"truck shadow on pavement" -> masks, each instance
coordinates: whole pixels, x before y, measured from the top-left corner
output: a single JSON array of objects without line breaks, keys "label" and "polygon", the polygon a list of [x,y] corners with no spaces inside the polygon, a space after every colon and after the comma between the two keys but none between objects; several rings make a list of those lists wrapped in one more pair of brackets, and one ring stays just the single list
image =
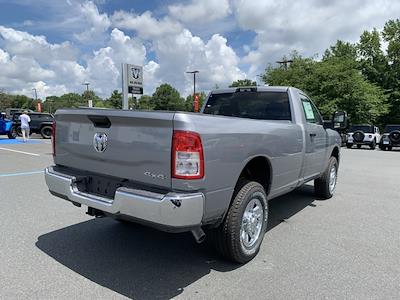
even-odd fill
[{"label": "truck shadow on pavement", "polygon": [[[183,289],[214,270],[218,272],[230,272],[241,266],[222,260],[209,243],[196,244],[190,233],[172,234],[161,232],[135,224],[121,224],[109,218],[95,219],[80,223],[45,234],[39,237],[36,246],[42,251],[63,265],[84,277],[104,287],[130,298],[141,299],[170,299],[182,293]],[[295,191],[271,201],[268,230],[270,230],[308,206],[316,206],[312,203],[316,200],[311,186],[305,186]],[[269,240],[267,232],[265,239]]]}]

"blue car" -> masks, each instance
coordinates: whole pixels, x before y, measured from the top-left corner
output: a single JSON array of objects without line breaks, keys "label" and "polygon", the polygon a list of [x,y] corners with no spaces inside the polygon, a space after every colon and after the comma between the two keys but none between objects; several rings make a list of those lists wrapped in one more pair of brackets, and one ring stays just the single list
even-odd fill
[{"label": "blue car", "polygon": [[5,114],[1,114],[0,117],[0,135],[7,135],[9,139],[15,139],[17,135],[17,131],[16,130],[14,126],[13,128],[13,122],[5,117]]}]

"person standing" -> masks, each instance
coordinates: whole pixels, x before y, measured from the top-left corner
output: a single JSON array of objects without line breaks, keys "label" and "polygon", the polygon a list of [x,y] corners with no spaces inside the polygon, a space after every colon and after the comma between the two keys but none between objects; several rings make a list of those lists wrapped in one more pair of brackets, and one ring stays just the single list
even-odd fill
[{"label": "person standing", "polygon": [[21,129],[23,138],[23,142],[27,142],[27,140],[29,140],[30,129],[29,122],[31,122],[31,120],[29,116],[27,111],[25,111],[19,117],[20,122],[21,120]]}]

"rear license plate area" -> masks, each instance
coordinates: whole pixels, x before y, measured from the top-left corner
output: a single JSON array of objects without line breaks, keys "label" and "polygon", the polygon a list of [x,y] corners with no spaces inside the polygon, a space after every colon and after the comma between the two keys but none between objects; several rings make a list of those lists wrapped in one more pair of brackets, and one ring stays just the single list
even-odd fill
[{"label": "rear license plate area", "polygon": [[113,180],[109,178],[97,176],[86,176],[85,181],[84,188],[86,193],[93,194],[101,196],[112,199],[114,198],[116,190],[118,187],[122,186],[121,182],[116,180]]}]

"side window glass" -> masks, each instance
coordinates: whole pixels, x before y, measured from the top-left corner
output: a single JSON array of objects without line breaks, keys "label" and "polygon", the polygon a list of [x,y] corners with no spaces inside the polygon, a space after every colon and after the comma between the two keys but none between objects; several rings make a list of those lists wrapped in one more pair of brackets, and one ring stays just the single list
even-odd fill
[{"label": "side window glass", "polygon": [[304,111],[306,119],[306,120],[308,123],[312,123],[322,125],[322,120],[318,111],[314,104],[307,98],[301,98],[302,104]]},{"label": "side window glass", "polygon": [[303,99],[301,99],[304,112],[306,120],[309,123],[317,123],[316,117],[313,109],[312,106],[311,102],[307,99],[301,98]]}]

